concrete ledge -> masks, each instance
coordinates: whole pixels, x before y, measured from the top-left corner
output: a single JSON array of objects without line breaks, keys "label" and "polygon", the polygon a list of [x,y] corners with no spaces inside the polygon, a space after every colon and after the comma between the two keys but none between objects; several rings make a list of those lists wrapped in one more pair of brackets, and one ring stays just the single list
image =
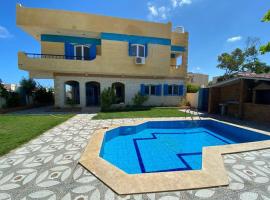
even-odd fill
[{"label": "concrete ledge", "polygon": [[[109,130],[120,126],[113,126],[108,129],[103,129],[96,131],[90,140],[80,160],[81,164],[118,194],[134,194],[139,193],[160,192],[180,190],[204,188],[220,186],[224,186],[229,184],[227,173],[224,166],[222,155],[226,154],[263,149],[270,148],[270,140],[258,142],[254,142],[219,146],[205,147],[203,149],[202,169],[200,170],[166,172],[156,173],[134,174],[128,174],[100,157],[99,155],[104,135]],[[158,118],[152,119],[145,119],[138,121],[140,122],[120,125],[122,126],[137,125],[147,121],[155,121],[188,120],[183,118]],[[238,127],[258,132],[263,134],[270,135],[270,132],[263,131],[245,127],[221,121],[215,120],[216,121]],[[203,119],[204,120],[215,119],[207,118]]]}]

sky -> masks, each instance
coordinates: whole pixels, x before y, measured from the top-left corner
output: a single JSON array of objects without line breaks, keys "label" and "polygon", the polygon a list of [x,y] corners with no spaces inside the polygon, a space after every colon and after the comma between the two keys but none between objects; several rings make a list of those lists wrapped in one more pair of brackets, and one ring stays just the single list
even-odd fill
[{"label": "sky", "polygon": [[[18,83],[22,77],[28,77],[28,73],[18,69],[17,52],[22,51],[30,53],[40,53],[40,46],[39,42],[16,26],[16,3],[21,3],[24,7],[59,9],[126,18],[168,23],[166,22],[171,21],[174,27],[179,26],[184,26],[185,30],[189,32],[189,46],[188,71],[199,73],[209,74],[210,79],[214,76],[222,75],[225,72],[217,68],[217,56],[224,52],[230,52],[237,47],[244,48],[247,37],[259,37],[262,44],[270,40],[270,23],[262,23],[261,19],[270,7],[270,0],[151,0],[81,0],[0,0],[0,79],[6,83]],[[38,80],[39,83],[45,86],[50,86],[53,84],[51,80]],[[261,57],[262,60],[270,65],[270,53]]]}]

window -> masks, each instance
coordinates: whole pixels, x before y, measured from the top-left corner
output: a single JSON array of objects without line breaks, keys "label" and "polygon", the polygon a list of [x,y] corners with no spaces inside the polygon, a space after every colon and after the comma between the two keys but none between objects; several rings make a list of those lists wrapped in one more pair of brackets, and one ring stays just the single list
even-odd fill
[{"label": "window", "polygon": [[145,46],[140,44],[131,44],[131,56],[141,57],[145,57]]},{"label": "window", "polygon": [[173,95],[173,86],[172,85],[168,85],[168,95]]},{"label": "window", "polygon": [[179,68],[183,63],[183,59],[182,55],[179,55],[176,59],[176,68]]},{"label": "window", "polygon": [[75,59],[78,60],[89,60],[90,58],[90,49],[89,51],[90,47],[87,45],[77,45],[74,47],[74,51]]},{"label": "window", "polygon": [[164,95],[167,96],[177,96],[181,95],[180,96],[182,95],[180,91],[179,85],[174,84],[172,85],[164,85]]},{"label": "window", "polygon": [[145,93],[144,91],[145,95],[149,95],[149,85],[146,85],[145,88]]},{"label": "window", "polygon": [[150,94],[152,95],[156,95],[156,86],[155,85],[151,85],[151,89]]},{"label": "window", "polygon": [[178,95],[179,93],[179,86],[177,85],[173,85],[173,95]]}]

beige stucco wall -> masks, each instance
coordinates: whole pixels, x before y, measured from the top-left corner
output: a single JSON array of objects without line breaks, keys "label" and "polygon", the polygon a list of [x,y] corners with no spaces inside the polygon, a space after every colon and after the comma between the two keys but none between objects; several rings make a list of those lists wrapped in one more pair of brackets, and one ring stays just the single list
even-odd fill
[{"label": "beige stucco wall", "polygon": [[104,32],[126,34],[134,35],[147,36],[157,37],[164,38],[171,38],[171,30],[172,26],[171,23],[158,23],[136,20],[125,19],[113,17],[96,15],[83,13],[59,10],[43,9],[31,8],[27,8],[17,5],[17,11],[16,9],[17,16],[16,20],[17,24],[23,28],[27,32],[31,34],[38,39],[41,33],[46,34],[46,31],[50,30],[52,34],[54,31],[55,33],[59,32],[63,35],[76,34],[77,31],[82,37],[82,33],[87,36],[92,35],[92,36],[96,33]]},{"label": "beige stucco wall", "polygon": [[41,42],[41,54],[47,54],[60,55],[64,55],[64,43],[56,42],[43,42],[45,41]]},{"label": "beige stucco wall", "polygon": [[199,92],[195,93],[186,93],[186,99],[190,104],[192,108],[198,108],[198,104]]},{"label": "beige stucco wall", "polygon": [[[140,91],[140,84],[165,84],[163,83],[171,84],[184,84],[184,80],[178,80],[148,79],[141,79],[119,78],[108,78],[94,77],[96,78],[88,77],[75,77],[56,76],[54,80],[55,92],[55,106],[64,107],[66,106],[64,102],[65,98],[64,87],[64,82],[72,80],[80,82],[80,106],[85,108],[86,102],[85,87],[85,83],[91,81],[100,82],[101,92],[105,88],[111,87],[112,83],[116,82],[120,82],[125,84],[125,105],[132,105],[132,99],[136,93]],[[163,93],[162,96],[149,96],[149,98],[145,105],[154,105],[158,106],[162,105],[167,106],[175,106],[179,105],[180,101],[181,101],[182,97],[176,96],[163,96]]]},{"label": "beige stucco wall", "polygon": [[204,87],[208,85],[208,83],[209,75],[196,73],[189,73],[187,74],[188,82],[189,83],[190,83],[194,85],[203,86],[204,86]]}]

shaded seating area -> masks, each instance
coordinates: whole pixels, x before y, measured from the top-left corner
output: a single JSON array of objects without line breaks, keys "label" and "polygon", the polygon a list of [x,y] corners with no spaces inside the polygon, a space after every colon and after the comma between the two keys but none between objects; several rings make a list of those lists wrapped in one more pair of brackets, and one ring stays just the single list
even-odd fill
[{"label": "shaded seating area", "polygon": [[210,86],[209,91],[208,113],[218,114],[236,117],[237,118],[251,120],[265,122],[270,122],[270,75],[261,74],[261,75],[248,73],[250,74],[242,74],[237,77],[224,81],[218,83]]}]

